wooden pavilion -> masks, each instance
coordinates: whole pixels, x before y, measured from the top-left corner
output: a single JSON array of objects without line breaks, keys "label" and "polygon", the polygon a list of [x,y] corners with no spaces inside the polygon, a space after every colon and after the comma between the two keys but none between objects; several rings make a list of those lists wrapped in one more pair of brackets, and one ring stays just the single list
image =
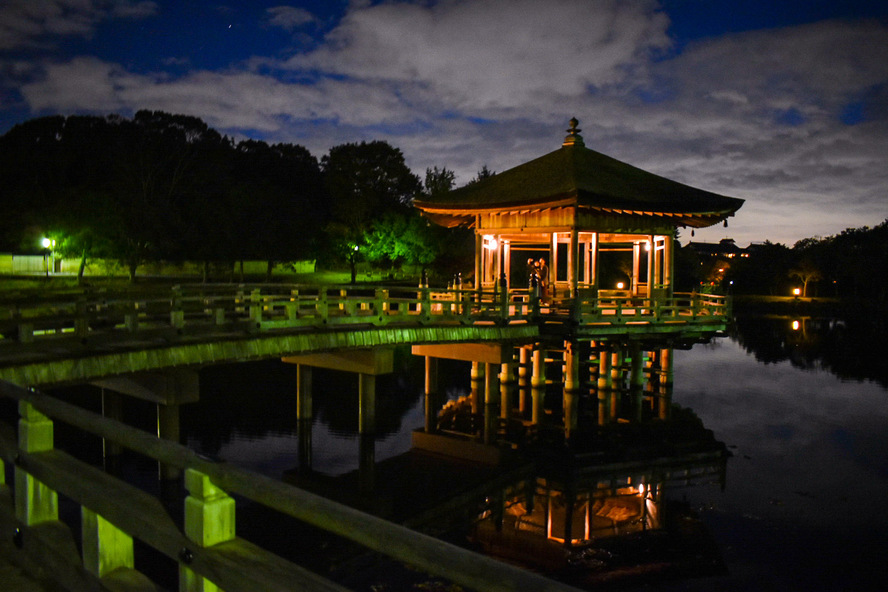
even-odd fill
[{"label": "wooden pavilion", "polygon": [[426,217],[445,227],[465,226],[475,228],[475,289],[491,288],[504,280],[513,294],[529,285],[528,259],[546,259],[552,299],[558,300],[583,294],[592,297],[613,295],[652,298],[671,297],[673,282],[673,245],[678,227],[704,228],[725,221],[741,207],[743,200],[694,188],[645,171],[585,147],[576,118],[571,120],[567,136],[559,149],[531,161],[435,198],[414,202]]}]

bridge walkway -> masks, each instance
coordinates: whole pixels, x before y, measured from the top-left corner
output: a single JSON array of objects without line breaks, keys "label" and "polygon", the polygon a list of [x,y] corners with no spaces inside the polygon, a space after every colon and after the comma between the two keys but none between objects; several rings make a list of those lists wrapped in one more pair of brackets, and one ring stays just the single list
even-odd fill
[{"label": "bridge walkway", "polygon": [[278,357],[283,355],[404,344],[495,341],[526,341],[549,335],[557,338],[604,339],[619,337],[694,337],[723,329],[729,314],[728,302],[722,295],[680,294],[655,299],[581,294],[543,305],[524,290],[486,291],[397,287],[273,285],[199,285],[175,286],[169,293],[137,295],[89,294],[26,302],[12,302],[0,307],[0,378],[24,386],[83,382],[114,373]]}]

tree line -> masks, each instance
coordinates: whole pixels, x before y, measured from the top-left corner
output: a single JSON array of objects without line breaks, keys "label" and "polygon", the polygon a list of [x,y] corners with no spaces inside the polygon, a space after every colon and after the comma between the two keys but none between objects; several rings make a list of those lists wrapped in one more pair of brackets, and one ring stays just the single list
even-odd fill
[{"label": "tree line", "polygon": [[319,160],[301,145],[234,139],[218,133],[197,117],[142,110],[130,118],[119,116],[45,116],[15,126],[0,138],[0,201],[5,215],[0,219],[0,250],[33,252],[42,236],[53,237],[57,255],[81,258],[81,269],[92,258],[113,259],[124,265],[133,279],[139,265],[159,261],[203,261],[206,275],[217,264],[229,269],[240,260],[265,260],[269,270],[276,264],[316,258],[323,264],[350,264],[354,281],[357,260],[367,259],[384,268],[412,264],[446,272],[454,253],[470,257],[471,237],[430,226],[411,207],[414,197],[452,189],[455,174],[445,168],[429,168],[423,181],[408,168],[400,150],[382,141],[343,144],[332,148]]},{"label": "tree line", "polygon": [[[720,260],[702,264],[697,279],[705,283],[711,282],[715,278],[721,288],[739,294],[778,295],[791,295],[794,288],[798,288],[801,297],[835,297],[865,300],[878,304],[884,309],[888,306],[888,219],[874,227],[849,228],[834,236],[806,238],[795,243],[791,248],[779,243],[766,242],[746,248],[746,257],[735,257],[728,261]],[[723,274],[718,275],[718,269],[724,269]]]},{"label": "tree line", "polygon": [[[139,265],[152,262],[203,261],[206,277],[214,266],[229,270],[243,260],[265,260],[269,266],[308,259],[325,266],[348,266],[355,282],[358,262],[363,260],[388,270],[406,264],[420,266],[444,279],[473,266],[472,231],[443,229],[420,217],[411,204],[415,196],[434,196],[454,188],[454,173],[446,168],[430,167],[422,180],[409,169],[400,150],[382,141],[336,145],[319,160],[301,145],[234,139],[220,134],[197,117],[142,110],[130,118],[119,116],[45,116],[15,126],[0,138],[0,251],[35,252],[41,237],[53,237],[57,255],[81,259],[81,269],[92,258],[116,260],[128,269],[132,279]],[[791,247],[769,242],[746,249],[748,257],[702,260],[688,246],[676,249],[675,274],[677,290],[692,290],[703,284],[743,294],[788,295],[792,286],[801,285],[804,295],[863,297],[886,305],[888,295],[888,220],[874,228],[848,229],[833,237],[804,239]],[[472,182],[495,174],[484,167]]]}]

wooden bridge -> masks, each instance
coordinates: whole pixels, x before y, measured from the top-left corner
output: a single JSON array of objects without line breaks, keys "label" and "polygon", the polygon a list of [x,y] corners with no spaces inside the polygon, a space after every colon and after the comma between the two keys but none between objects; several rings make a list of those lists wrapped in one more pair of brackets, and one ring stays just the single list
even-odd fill
[{"label": "wooden bridge", "polygon": [[580,293],[575,297],[544,303],[525,290],[479,290],[379,287],[282,285],[197,285],[179,285],[166,292],[125,295],[90,293],[7,303],[0,311],[0,378],[23,386],[78,383],[110,375],[184,366],[231,362],[335,350],[426,343],[527,341],[552,336],[588,339],[667,337],[690,340],[723,329],[730,312],[725,296],[688,293],[659,298],[639,298],[616,292],[593,297]]},{"label": "wooden bridge", "polygon": [[[43,394],[33,387],[107,380],[127,374],[267,358],[297,357],[340,350],[365,350],[401,344],[424,345],[455,343],[528,343],[542,340],[652,338],[690,338],[723,329],[729,312],[725,297],[685,293],[662,299],[640,299],[617,293],[544,302],[524,291],[339,286],[255,285],[181,285],[169,291],[136,294],[88,293],[7,303],[0,316],[0,397],[17,400],[20,416],[17,431],[0,423],[0,525],[5,533],[0,550],[9,561],[71,590],[158,590],[134,564],[133,540],[139,540],[179,566],[179,590],[341,590],[340,585],[235,535],[235,495],[349,540],[419,570],[477,590],[568,590],[565,585],[496,561],[247,470],[203,458],[184,446]],[[184,519],[178,520],[157,498],[53,447],[54,420],[113,445],[125,447],[185,475]],[[81,507],[80,533],[74,533],[58,516],[60,494]],[[6,465],[12,466],[13,484],[6,485]]]}]

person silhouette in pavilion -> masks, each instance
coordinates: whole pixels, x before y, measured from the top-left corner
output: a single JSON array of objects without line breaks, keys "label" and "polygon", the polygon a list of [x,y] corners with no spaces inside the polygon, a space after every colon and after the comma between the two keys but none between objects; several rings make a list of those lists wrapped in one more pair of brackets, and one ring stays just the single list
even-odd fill
[{"label": "person silhouette in pavilion", "polygon": [[541,257],[536,264],[536,268],[540,289],[541,298],[543,304],[547,304],[549,295],[548,277],[549,269],[544,258]]}]

